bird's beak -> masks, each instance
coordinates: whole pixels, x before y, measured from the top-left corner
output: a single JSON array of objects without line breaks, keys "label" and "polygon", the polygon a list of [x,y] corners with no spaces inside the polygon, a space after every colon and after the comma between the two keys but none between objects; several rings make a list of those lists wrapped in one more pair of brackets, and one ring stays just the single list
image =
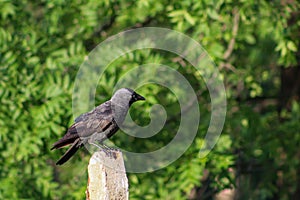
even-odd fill
[{"label": "bird's beak", "polygon": [[137,101],[141,100],[145,100],[146,99],[142,96],[136,93],[135,100]]}]

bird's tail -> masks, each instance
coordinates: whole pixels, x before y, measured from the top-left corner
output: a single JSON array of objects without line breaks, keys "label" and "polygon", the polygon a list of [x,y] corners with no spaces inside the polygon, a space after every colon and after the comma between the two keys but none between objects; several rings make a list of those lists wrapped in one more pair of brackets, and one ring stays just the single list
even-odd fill
[{"label": "bird's tail", "polygon": [[71,158],[77,151],[82,145],[83,144],[80,144],[81,141],[79,137],[78,139],[76,139],[72,145],[66,152],[56,163],[56,165],[61,165],[63,164]]}]

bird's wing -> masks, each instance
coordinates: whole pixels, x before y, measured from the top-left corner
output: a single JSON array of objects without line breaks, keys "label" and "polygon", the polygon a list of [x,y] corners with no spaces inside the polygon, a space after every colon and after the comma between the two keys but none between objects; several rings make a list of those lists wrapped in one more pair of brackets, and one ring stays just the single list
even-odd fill
[{"label": "bird's wing", "polygon": [[53,145],[52,149],[60,148],[69,144],[73,143],[77,138],[84,137],[88,137],[92,135],[94,133],[99,133],[103,132],[110,127],[113,121],[112,111],[111,107],[111,103],[112,102],[108,101],[104,103],[95,108],[93,111],[83,114],[76,119],[74,124],[70,127],[64,137],[62,138]]}]

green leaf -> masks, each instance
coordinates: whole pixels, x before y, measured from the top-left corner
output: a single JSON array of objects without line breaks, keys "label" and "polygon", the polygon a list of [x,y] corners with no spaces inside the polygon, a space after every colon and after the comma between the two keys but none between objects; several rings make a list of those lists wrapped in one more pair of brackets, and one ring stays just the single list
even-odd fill
[{"label": "green leaf", "polygon": [[187,12],[185,12],[184,15],[185,19],[192,25],[195,25],[195,19]]},{"label": "green leaf", "polygon": [[292,41],[288,41],[287,44],[287,48],[292,51],[295,52],[297,52],[297,48],[294,42]]}]

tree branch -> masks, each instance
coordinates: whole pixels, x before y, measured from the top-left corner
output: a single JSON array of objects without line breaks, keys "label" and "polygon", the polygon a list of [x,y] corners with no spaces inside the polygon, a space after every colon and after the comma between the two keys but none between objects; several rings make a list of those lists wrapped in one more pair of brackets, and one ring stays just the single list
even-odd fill
[{"label": "tree branch", "polygon": [[233,24],[232,33],[232,37],[228,45],[227,49],[224,54],[223,57],[226,61],[229,58],[232,53],[234,47],[235,41],[238,31],[239,23],[239,19],[240,17],[239,12],[237,8],[234,8],[233,11]]}]

